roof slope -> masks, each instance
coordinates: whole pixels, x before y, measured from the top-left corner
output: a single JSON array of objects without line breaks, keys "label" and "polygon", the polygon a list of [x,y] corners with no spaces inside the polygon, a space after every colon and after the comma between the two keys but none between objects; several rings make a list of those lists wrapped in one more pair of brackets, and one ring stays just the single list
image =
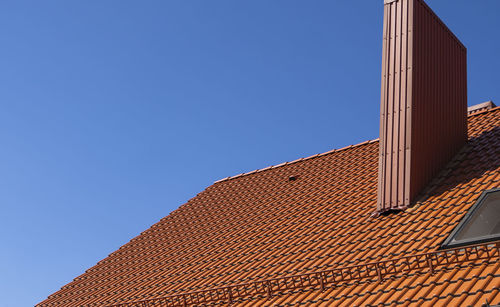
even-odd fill
[{"label": "roof slope", "polygon": [[[378,153],[378,142],[369,142],[296,162],[215,183],[54,294],[37,306],[100,306],[155,298],[189,292],[368,263],[436,251],[462,217],[484,190],[500,186],[500,107],[469,116],[469,142],[465,147],[429,187],[416,205],[404,212],[372,217],[376,204]],[[496,258],[439,267],[431,274],[426,270],[414,270],[402,276],[392,276],[382,280],[362,279],[327,287],[325,291],[304,288],[292,290],[285,295],[275,295],[269,300],[265,295],[250,296],[236,300],[243,306],[266,305],[280,306],[312,303],[342,306],[414,303],[420,305],[481,305],[487,298],[490,303],[500,303],[500,264]],[[296,180],[290,181],[289,176],[297,176]]]}]

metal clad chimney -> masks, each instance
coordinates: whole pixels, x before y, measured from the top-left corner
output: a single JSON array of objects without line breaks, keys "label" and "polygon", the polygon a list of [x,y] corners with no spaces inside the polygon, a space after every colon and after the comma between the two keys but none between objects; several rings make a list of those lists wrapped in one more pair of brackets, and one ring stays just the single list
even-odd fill
[{"label": "metal clad chimney", "polygon": [[379,172],[377,212],[382,212],[394,209],[406,209],[422,189],[467,141],[467,91],[466,48],[426,4],[423,0],[384,0],[384,24],[381,99]]}]

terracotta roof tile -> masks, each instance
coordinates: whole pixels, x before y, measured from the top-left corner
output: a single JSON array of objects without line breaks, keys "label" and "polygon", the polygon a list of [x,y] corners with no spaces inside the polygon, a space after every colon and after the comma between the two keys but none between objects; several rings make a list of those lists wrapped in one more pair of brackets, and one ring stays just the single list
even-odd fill
[{"label": "terracotta roof tile", "polygon": [[[320,306],[370,306],[395,305],[436,306],[481,305],[487,300],[492,304],[500,303],[500,268],[498,257],[436,267],[421,269],[415,267],[429,261],[412,262],[412,270],[401,275],[389,273],[381,280],[374,278],[371,263],[398,259],[423,253],[434,253],[484,190],[500,186],[500,107],[469,115],[469,142],[427,188],[416,205],[405,211],[375,217],[378,161],[378,141],[375,140],[220,180],[111,254],[37,306],[107,306],[231,286],[281,278],[280,282],[293,275],[317,272],[362,265],[359,272],[350,267],[344,274],[361,274],[359,280],[340,282],[333,288],[329,279],[325,291],[319,291],[318,278],[313,286],[283,291],[274,286],[271,300],[265,292],[249,294],[235,300],[240,306],[290,306],[314,304]],[[221,304],[228,300],[228,291],[218,290]],[[289,176],[297,176],[295,181],[289,181]]]}]

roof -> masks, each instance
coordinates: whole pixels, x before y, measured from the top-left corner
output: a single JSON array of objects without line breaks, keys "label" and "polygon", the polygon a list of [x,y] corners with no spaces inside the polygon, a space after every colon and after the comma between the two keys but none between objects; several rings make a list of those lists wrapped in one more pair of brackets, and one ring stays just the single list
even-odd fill
[{"label": "roof", "polygon": [[482,111],[491,109],[496,107],[496,105],[492,102],[494,101],[488,101],[486,102],[485,102],[468,107],[468,111],[467,109],[469,115],[474,113]]},{"label": "roof", "polygon": [[372,141],[224,180],[215,183],[43,301],[37,306],[108,306],[149,300],[165,306],[224,304],[230,301],[236,306],[252,306],[259,305],[288,306],[314,303],[318,305],[365,306],[402,304],[450,306],[492,304],[500,304],[500,278],[499,245],[489,244],[448,252],[439,250],[441,244],[484,190],[500,187],[500,107],[469,114],[468,122],[469,139],[467,144],[425,190],[416,204],[410,209],[374,217],[377,197],[378,141]]}]

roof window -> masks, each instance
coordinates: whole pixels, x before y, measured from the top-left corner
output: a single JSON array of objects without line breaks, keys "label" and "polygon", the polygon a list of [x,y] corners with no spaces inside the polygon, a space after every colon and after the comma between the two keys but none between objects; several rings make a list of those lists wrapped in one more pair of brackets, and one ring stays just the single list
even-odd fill
[{"label": "roof window", "polygon": [[477,201],[465,216],[457,227],[453,231],[443,244],[441,248],[450,248],[473,244],[486,242],[500,240],[500,188],[484,191]]}]

